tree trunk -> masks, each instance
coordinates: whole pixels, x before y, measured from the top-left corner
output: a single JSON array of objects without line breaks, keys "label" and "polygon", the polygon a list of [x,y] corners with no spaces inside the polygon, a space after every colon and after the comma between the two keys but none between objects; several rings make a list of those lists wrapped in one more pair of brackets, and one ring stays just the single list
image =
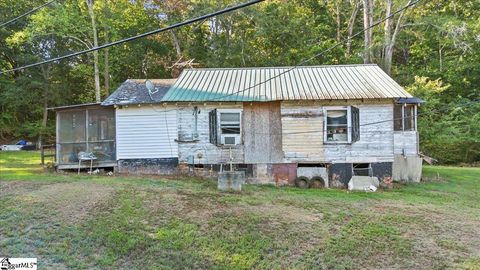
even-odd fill
[{"label": "tree trunk", "polygon": [[391,39],[391,35],[393,19],[391,16],[392,8],[393,4],[392,0],[386,0],[386,18],[384,28],[384,33],[385,47],[390,43]]},{"label": "tree trunk", "polygon": [[50,65],[46,65],[41,67],[42,75],[44,80],[43,93],[43,115],[41,125],[41,130],[38,137],[37,144],[37,149],[41,149],[43,142],[43,135],[46,130],[47,123],[48,117],[48,103],[49,99],[48,88],[49,78],[51,66]]},{"label": "tree trunk", "polygon": [[[387,35],[387,24],[386,22],[385,29],[385,37],[384,60],[384,70],[387,74],[391,74],[392,61],[395,42],[396,42],[396,38],[398,35],[401,29],[401,23],[407,9],[403,9],[405,10],[401,11],[398,17],[393,33],[391,33],[391,29],[392,27],[391,23],[393,20],[393,18],[391,18],[389,27],[388,36]],[[385,16],[390,16],[391,14],[391,4],[390,6],[390,10],[388,14]],[[407,6],[411,4],[411,0],[409,0],[406,5]],[[390,0],[387,0],[387,4]]]},{"label": "tree trunk", "polygon": [[47,124],[48,116],[48,98],[46,97],[46,93],[45,93],[43,109],[43,116],[41,124],[41,129],[42,129],[38,137],[37,145],[37,149],[41,149],[41,148],[43,144],[43,133],[45,132]]},{"label": "tree trunk", "polygon": [[372,4],[372,0],[363,0],[364,25],[364,57],[364,63],[367,64],[372,62],[372,57],[371,53],[372,41],[373,36],[371,27],[373,21]]},{"label": "tree trunk", "polygon": [[[93,51],[94,59],[94,68],[95,90],[95,94],[96,102],[101,102],[100,83],[99,64],[99,60],[98,51]],[[94,47],[98,47],[98,39],[96,23],[93,7],[94,7],[94,0],[86,0],[87,5],[89,14],[91,19],[91,23],[93,36],[93,41]]]},{"label": "tree trunk", "polygon": [[176,34],[173,29],[168,31],[170,32],[176,51],[177,57],[179,59],[180,59],[182,55],[182,52],[179,40]]},{"label": "tree trunk", "polygon": [[386,0],[385,5],[386,3],[386,8],[385,19],[386,17],[384,28],[384,44],[382,56],[383,58],[383,66],[386,73],[390,74],[391,67],[391,63],[389,63],[389,59],[391,59],[393,52],[390,46],[392,34],[392,29],[393,17],[391,17],[392,13],[392,8],[393,4],[392,0]]},{"label": "tree trunk", "polygon": [[355,23],[355,19],[356,21],[357,14],[361,6],[359,3],[360,2],[355,2],[354,5],[351,15],[348,22],[347,29],[348,36],[347,38],[346,51],[346,55],[348,59],[351,55],[351,50],[353,30]]},{"label": "tree trunk", "polygon": [[[104,84],[106,95],[108,96],[110,93],[109,89],[110,85],[109,78],[110,80],[109,69],[109,49],[107,48],[105,48],[104,61]],[[105,43],[108,43],[109,41],[108,30],[106,27],[105,32]]]},{"label": "tree trunk", "polygon": [[335,4],[336,6],[336,38],[337,42],[340,42],[341,40],[341,24],[340,7],[340,0],[337,0]]}]

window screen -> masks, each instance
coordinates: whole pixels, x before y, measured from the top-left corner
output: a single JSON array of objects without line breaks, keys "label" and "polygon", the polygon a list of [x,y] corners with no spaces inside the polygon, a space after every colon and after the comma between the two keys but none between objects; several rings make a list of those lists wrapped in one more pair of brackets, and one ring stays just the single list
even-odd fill
[{"label": "window screen", "polygon": [[70,111],[66,112],[58,112],[60,122],[59,125],[59,142],[64,143],[81,143],[86,141],[86,120],[85,122],[86,112],[84,111]]},{"label": "window screen", "polygon": [[414,106],[410,105],[407,105],[404,109],[404,130],[406,131],[410,131],[415,130],[414,115]]},{"label": "window screen", "polygon": [[411,104],[398,104],[394,105],[394,130],[397,131],[414,131],[415,129],[415,105]]},{"label": "window screen", "polygon": [[402,109],[403,105],[399,104],[397,106],[397,103],[394,107],[394,130],[397,131],[402,131],[403,129],[402,120],[403,122]]}]

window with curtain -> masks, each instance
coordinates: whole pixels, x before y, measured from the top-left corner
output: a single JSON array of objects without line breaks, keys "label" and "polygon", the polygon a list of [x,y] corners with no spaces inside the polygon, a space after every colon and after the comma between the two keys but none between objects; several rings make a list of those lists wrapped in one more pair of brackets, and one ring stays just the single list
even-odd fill
[{"label": "window with curtain", "polygon": [[348,119],[347,121],[348,110],[347,109],[343,110],[327,110],[327,114],[326,119],[327,117],[326,131],[327,135],[326,137],[327,141],[332,142],[348,142]]},{"label": "window with curtain", "polygon": [[360,140],[360,109],[354,106],[347,106],[339,107],[332,106],[334,107],[326,107],[324,113],[325,111],[324,126],[324,143],[353,143]]}]

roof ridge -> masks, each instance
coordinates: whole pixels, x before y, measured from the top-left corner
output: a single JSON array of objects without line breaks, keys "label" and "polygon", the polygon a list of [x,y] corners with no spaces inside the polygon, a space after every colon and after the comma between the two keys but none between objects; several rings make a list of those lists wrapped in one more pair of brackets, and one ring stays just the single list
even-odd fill
[{"label": "roof ridge", "polygon": [[201,68],[192,68],[184,69],[184,71],[210,70],[244,70],[265,69],[280,69],[301,68],[322,68],[343,67],[356,67],[373,66],[377,66],[378,68],[378,65],[374,63],[369,63],[371,64],[349,64],[327,65],[320,65],[298,66],[269,66],[263,67],[259,66],[255,67],[232,67],[220,68],[221,67],[214,68],[209,68],[205,67]]},{"label": "roof ridge", "polygon": [[175,80],[178,78],[155,78],[141,79],[129,78],[125,81],[140,81],[144,80],[142,81],[151,80]]}]

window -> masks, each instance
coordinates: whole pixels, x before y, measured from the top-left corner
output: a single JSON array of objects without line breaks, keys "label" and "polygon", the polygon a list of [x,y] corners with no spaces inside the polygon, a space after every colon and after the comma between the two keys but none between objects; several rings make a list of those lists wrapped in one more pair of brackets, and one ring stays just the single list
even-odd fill
[{"label": "window", "polygon": [[235,145],[240,143],[240,112],[220,112],[220,128],[221,140],[221,144],[230,145]]},{"label": "window", "polygon": [[210,142],[214,144],[229,145],[236,145],[241,144],[241,110],[215,110],[210,111]]},{"label": "window", "polygon": [[348,142],[348,123],[347,119],[348,111],[346,110],[331,110],[327,112],[327,141],[344,142]]},{"label": "window", "polygon": [[412,104],[396,104],[394,107],[394,130],[397,131],[415,131],[416,129],[416,105]]},{"label": "window", "polygon": [[360,135],[359,124],[359,112],[358,108],[351,106],[347,107],[338,107],[327,108],[325,111],[325,120],[324,141],[328,143],[351,143],[359,140]]}]

